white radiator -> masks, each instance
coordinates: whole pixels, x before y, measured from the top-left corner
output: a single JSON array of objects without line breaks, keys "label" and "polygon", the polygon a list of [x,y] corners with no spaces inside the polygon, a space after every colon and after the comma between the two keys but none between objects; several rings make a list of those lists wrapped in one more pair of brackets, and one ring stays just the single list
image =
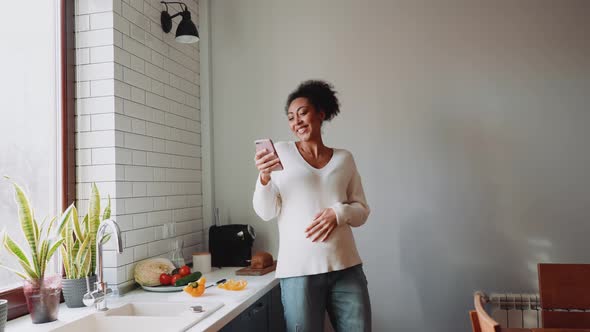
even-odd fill
[{"label": "white radiator", "polygon": [[488,309],[491,317],[499,323],[501,327],[520,328],[532,328],[541,327],[541,316],[539,294],[507,294],[493,293],[489,295]]}]

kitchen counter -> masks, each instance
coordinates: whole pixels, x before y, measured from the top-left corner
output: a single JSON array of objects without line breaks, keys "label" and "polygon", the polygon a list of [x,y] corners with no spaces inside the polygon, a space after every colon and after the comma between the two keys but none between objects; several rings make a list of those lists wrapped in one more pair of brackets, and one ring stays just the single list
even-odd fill
[{"label": "kitchen counter", "polygon": [[[141,289],[134,290],[121,296],[113,296],[108,298],[107,303],[111,309],[131,302],[157,302],[163,305],[167,302],[185,302],[191,305],[209,302],[223,302],[223,306],[212,314],[199,322],[189,330],[190,332],[205,331],[217,331],[235,318],[243,311],[276,286],[280,282],[274,276],[274,271],[263,276],[236,276],[235,271],[240,268],[229,267],[229,268],[216,269],[209,273],[204,274],[207,280],[207,285],[221,279],[243,279],[249,281],[246,289],[242,291],[227,291],[214,287],[208,288],[203,296],[194,298],[184,292],[162,293],[147,292]],[[6,331],[23,331],[32,332],[49,331],[66,323],[97,312],[94,307],[80,308],[69,308],[62,302],[57,321],[43,324],[33,324],[28,315],[9,321],[6,327]]]}]

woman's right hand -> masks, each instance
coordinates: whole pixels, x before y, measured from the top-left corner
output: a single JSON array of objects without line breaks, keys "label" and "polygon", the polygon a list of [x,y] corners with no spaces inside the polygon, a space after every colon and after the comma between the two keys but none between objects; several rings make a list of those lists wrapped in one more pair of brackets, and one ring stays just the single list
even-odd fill
[{"label": "woman's right hand", "polygon": [[271,179],[271,171],[274,166],[280,162],[279,157],[265,149],[258,151],[255,155],[255,162],[256,166],[260,173],[260,180],[263,185],[266,185]]}]

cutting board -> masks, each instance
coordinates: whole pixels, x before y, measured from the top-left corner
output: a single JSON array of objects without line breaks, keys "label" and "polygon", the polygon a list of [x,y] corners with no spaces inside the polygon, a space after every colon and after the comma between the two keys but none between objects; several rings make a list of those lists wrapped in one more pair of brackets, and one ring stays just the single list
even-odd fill
[{"label": "cutting board", "polygon": [[276,269],[277,261],[275,261],[272,265],[262,269],[254,269],[248,266],[248,267],[243,268],[236,271],[236,275],[257,276],[265,275],[266,274],[275,270]]}]

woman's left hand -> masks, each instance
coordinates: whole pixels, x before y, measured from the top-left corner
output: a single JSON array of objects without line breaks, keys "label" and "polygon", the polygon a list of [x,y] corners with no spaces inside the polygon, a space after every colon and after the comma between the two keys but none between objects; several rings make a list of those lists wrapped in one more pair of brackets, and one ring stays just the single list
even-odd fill
[{"label": "woman's left hand", "polygon": [[306,234],[306,238],[312,237],[312,241],[316,242],[320,237],[322,242],[326,241],[331,234],[333,230],[337,227],[337,220],[335,212],[332,208],[328,208],[321,211],[315,216],[313,221],[305,230]]}]

